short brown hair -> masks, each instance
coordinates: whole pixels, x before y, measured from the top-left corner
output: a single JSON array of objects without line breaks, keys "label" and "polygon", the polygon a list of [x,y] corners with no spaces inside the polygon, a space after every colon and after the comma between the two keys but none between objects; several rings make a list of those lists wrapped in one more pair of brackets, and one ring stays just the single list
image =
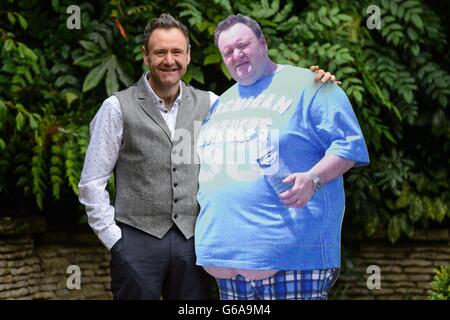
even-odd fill
[{"label": "short brown hair", "polygon": [[218,46],[218,40],[221,33],[237,23],[241,23],[247,26],[254,32],[255,36],[259,39],[263,35],[262,30],[259,24],[253,19],[244,15],[238,14],[236,15],[230,15],[225,19],[218,23],[214,32],[214,41],[217,48]]},{"label": "short brown hair", "polygon": [[144,33],[144,42],[143,44],[146,51],[148,51],[148,42],[152,32],[156,29],[169,29],[176,28],[180,30],[186,38],[188,50],[190,46],[188,31],[187,27],[168,13],[163,13],[158,17],[153,19],[146,27]]}]

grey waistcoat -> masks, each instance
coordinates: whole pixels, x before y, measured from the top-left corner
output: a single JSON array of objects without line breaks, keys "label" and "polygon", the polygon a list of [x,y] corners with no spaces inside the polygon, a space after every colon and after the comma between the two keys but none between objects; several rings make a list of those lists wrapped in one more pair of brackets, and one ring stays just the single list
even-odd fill
[{"label": "grey waistcoat", "polygon": [[[116,187],[115,214],[116,220],[140,229],[161,239],[171,227],[175,223],[187,239],[193,236],[195,221],[199,211],[199,207],[196,197],[198,186],[199,163],[194,145],[197,140],[199,127],[194,131],[194,121],[199,126],[209,109],[210,105],[209,93],[182,84],[182,96],[177,116],[174,141],[172,141],[170,132],[157,106],[158,102],[156,97],[149,93],[145,85],[146,78],[144,74],[139,81],[125,90],[115,93],[120,103],[123,119],[123,140],[115,170]],[[183,132],[187,138],[177,138],[177,132]],[[186,159],[183,164],[180,158]],[[181,146],[185,147],[181,152]]]}]

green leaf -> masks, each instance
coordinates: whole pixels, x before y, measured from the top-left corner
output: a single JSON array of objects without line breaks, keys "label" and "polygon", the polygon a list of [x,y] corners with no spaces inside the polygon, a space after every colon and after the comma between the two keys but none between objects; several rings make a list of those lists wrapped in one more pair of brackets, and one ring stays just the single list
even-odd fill
[{"label": "green leaf", "polygon": [[27,117],[29,117],[29,122],[31,129],[36,130],[38,127],[38,122],[33,115],[34,114],[31,114]]},{"label": "green leaf", "polygon": [[60,5],[60,1],[58,0],[52,0],[51,3],[52,1],[52,6],[55,11],[59,11]]},{"label": "green leaf", "polygon": [[6,147],[6,144],[2,138],[0,138],[0,153],[2,150],[3,152]]},{"label": "green leaf", "polygon": [[423,196],[423,201],[424,211],[425,215],[433,220],[436,220],[435,211],[434,207],[433,202],[430,197],[426,196],[424,198]]},{"label": "green leaf", "polygon": [[333,25],[333,24],[330,19],[329,19],[326,17],[322,17],[321,20],[321,22],[325,25],[329,27],[332,27]]},{"label": "green leaf", "polygon": [[407,31],[407,34],[409,38],[413,41],[417,41],[419,37],[419,36],[414,29],[415,28],[409,27],[408,27],[406,31]]},{"label": "green leaf", "polygon": [[435,201],[435,208],[436,212],[435,217],[436,215],[436,220],[440,223],[443,221],[446,216],[448,209],[447,205],[439,198],[438,197]]},{"label": "green leaf", "polygon": [[202,71],[201,68],[200,68],[196,66],[191,66],[190,69],[192,76],[193,79],[202,84],[204,84],[204,76]]},{"label": "green leaf", "polygon": [[38,56],[28,47],[24,44],[19,42],[18,45],[19,50],[23,53],[24,56],[32,60],[32,61],[36,61],[38,60]]},{"label": "green leaf", "polygon": [[68,106],[70,106],[74,100],[75,102],[76,98],[77,100],[79,96],[76,92],[72,91],[67,91],[64,93],[64,97]]},{"label": "green leaf", "polygon": [[393,15],[396,15],[397,13],[397,11],[398,7],[396,2],[392,1],[391,3],[390,1],[390,8]]},{"label": "green leaf", "polygon": [[16,14],[17,18],[18,16],[19,24],[21,25],[22,29],[26,30],[28,26],[27,22],[23,16],[17,13]]},{"label": "green leaf", "polygon": [[412,17],[411,15],[411,20],[417,28],[422,29],[423,27],[423,23],[421,17],[417,15],[413,15]]},{"label": "green leaf", "polygon": [[84,81],[82,91],[86,92],[92,89],[97,86],[103,77],[108,67],[109,61],[111,60],[107,59],[103,59],[105,60],[98,66],[90,71]]},{"label": "green leaf", "polygon": [[101,62],[104,58],[105,57],[100,57],[88,55],[86,55],[79,58],[74,61],[74,65],[78,65],[84,67],[92,67],[95,65],[96,65]]},{"label": "green leaf", "polygon": [[420,53],[420,46],[416,43],[414,43],[411,48],[411,51],[414,56],[418,56]]},{"label": "green leaf", "polygon": [[388,226],[387,234],[389,239],[392,243],[395,243],[400,237],[401,233],[400,218],[399,220],[398,216],[392,216],[390,220]]},{"label": "green leaf", "polygon": [[78,83],[78,79],[73,76],[69,74],[67,74],[57,78],[57,79],[55,82],[55,86],[59,88],[67,84],[74,86]]},{"label": "green leaf", "polygon": [[412,238],[414,235],[414,228],[413,226],[408,219],[408,216],[405,214],[401,214],[400,217],[400,225],[401,229],[405,235],[406,234],[409,238]]},{"label": "green leaf", "polygon": [[383,130],[383,135],[390,141],[395,144],[396,144],[396,140],[395,139],[392,135],[388,130]]},{"label": "green leaf", "polygon": [[396,203],[396,207],[397,209],[401,209],[406,207],[409,206],[410,202],[410,194],[406,193],[402,193],[402,195],[397,199]]},{"label": "green leaf", "polygon": [[108,65],[108,67],[105,80],[106,89],[108,96],[112,95],[113,93],[118,91],[119,87],[118,79],[117,76],[116,72],[117,62],[115,58],[116,57],[112,58]]},{"label": "green leaf", "polygon": [[13,40],[11,39],[7,39],[5,42],[3,47],[6,52],[12,51],[11,50],[16,48],[16,46]]},{"label": "green leaf", "polygon": [[365,234],[370,237],[371,236],[375,234],[378,229],[380,223],[380,219],[378,215],[376,214],[372,214],[366,218],[365,230]]},{"label": "green leaf", "polygon": [[231,80],[232,79],[231,75],[228,70],[225,64],[223,63],[225,62],[221,62],[220,66],[222,71],[222,72],[228,80]]},{"label": "green leaf", "polygon": [[23,130],[22,129],[25,123],[25,118],[22,112],[18,112],[18,114],[16,116],[16,127],[19,132]]},{"label": "green leaf", "polygon": [[[117,10],[115,9],[114,8],[111,12],[111,17],[115,18],[119,18],[120,16]],[[129,9],[127,13],[130,14],[130,10]]]},{"label": "green leaf", "polygon": [[192,73],[188,70],[190,69],[188,69],[182,79],[185,83],[190,83],[192,80]]},{"label": "green leaf", "polygon": [[8,111],[7,108],[6,104],[0,99],[0,124],[1,122],[6,116]]},{"label": "green leaf", "polygon": [[351,21],[354,19],[350,16],[345,14],[339,14],[338,13],[337,18],[340,20],[345,22],[347,21]]},{"label": "green leaf", "polygon": [[356,89],[353,93],[353,97],[354,96],[357,103],[361,104],[362,102],[362,95],[360,91],[356,91]]},{"label": "green leaf", "polygon": [[204,60],[203,65],[206,65],[219,63],[223,60],[222,59],[219,53],[214,53],[216,54],[213,54],[206,56]]},{"label": "green leaf", "polygon": [[128,86],[132,84],[133,80],[126,74],[121,65],[118,61],[117,63],[116,72],[117,72],[119,80],[126,86]]},{"label": "green leaf", "polygon": [[332,8],[329,12],[329,15],[332,16],[333,16],[339,13],[340,9],[337,7]]},{"label": "green leaf", "polygon": [[12,24],[10,25],[14,25],[16,21],[15,17],[14,17],[13,13],[9,12],[7,12],[7,17],[9,21]]},{"label": "green leaf", "polygon": [[321,16],[321,18],[325,16],[327,12],[327,8],[323,6],[319,9],[318,14],[320,18]]},{"label": "green leaf", "polygon": [[231,13],[232,11],[232,9],[231,4],[229,0],[214,0],[214,3],[217,4],[218,4],[224,8],[227,12]]},{"label": "green leaf", "polygon": [[94,53],[101,53],[101,51],[100,47],[96,44],[90,41],[80,40],[79,42],[83,48]]}]

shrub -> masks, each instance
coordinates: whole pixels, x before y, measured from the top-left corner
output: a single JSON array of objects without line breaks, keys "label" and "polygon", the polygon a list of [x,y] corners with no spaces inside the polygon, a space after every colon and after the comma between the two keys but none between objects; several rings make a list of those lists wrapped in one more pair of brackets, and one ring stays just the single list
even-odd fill
[{"label": "shrub", "polygon": [[[352,1],[314,0],[303,2],[291,0],[214,0],[210,1],[188,0],[123,1],[79,2],[82,15],[81,30],[67,30],[67,7],[73,4],[71,0],[55,0],[44,2],[37,0],[1,1],[0,21],[0,214],[33,210],[48,210],[57,202],[64,202],[73,207],[79,205],[76,201],[77,187],[88,138],[88,124],[104,99],[113,92],[138,79],[143,70],[141,47],[144,27],[153,18],[163,12],[169,12],[188,26],[191,39],[191,62],[184,80],[200,88],[221,93],[231,84],[230,78],[213,43],[213,32],[217,22],[230,14],[240,12],[259,20],[269,44],[271,58],[276,62],[305,67],[314,63],[336,74],[351,101],[367,141],[371,160],[370,167],[352,169],[346,177],[348,223],[357,227],[370,236],[384,229],[393,243],[403,235],[411,237],[416,229],[450,222],[450,171],[450,138],[448,105],[450,100],[449,56],[446,25],[449,5],[445,2],[417,0],[374,0]],[[378,5],[381,10],[381,30],[367,28],[368,5]]]},{"label": "shrub", "polygon": [[429,296],[429,300],[450,300],[450,265],[446,265],[434,270],[435,274],[434,278],[431,284],[431,288]]}]

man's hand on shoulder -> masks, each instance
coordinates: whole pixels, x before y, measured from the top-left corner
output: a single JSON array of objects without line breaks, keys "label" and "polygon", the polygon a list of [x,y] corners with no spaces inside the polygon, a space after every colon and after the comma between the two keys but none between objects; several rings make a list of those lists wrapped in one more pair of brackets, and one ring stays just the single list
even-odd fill
[{"label": "man's hand on shoulder", "polygon": [[329,81],[336,83],[338,85],[339,85],[343,82],[336,80],[336,78],[334,74],[333,76],[330,72],[326,72],[317,65],[316,66],[311,66],[309,69],[317,74],[315,78],[313,79],[315,83],[316,82],[320,80],[321,80],[321,82],[325,83]]}]

